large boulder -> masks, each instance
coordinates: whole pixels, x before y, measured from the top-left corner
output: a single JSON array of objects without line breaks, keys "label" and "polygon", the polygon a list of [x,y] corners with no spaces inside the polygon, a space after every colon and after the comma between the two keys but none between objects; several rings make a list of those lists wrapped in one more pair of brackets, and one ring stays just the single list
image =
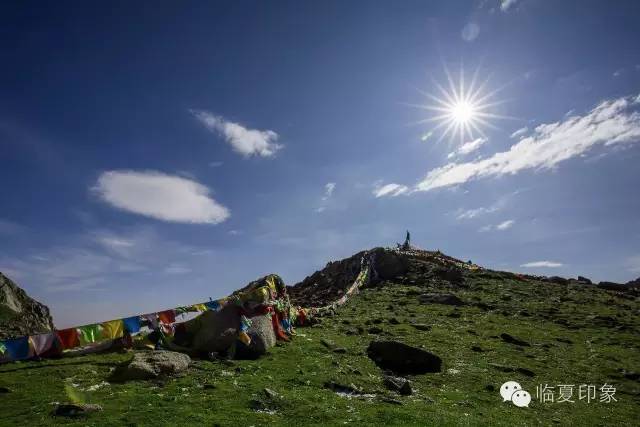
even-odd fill
[{"label": "large boulder", "polygon": [[426,304],[440,304],[447,305],[460,306],[466,304],[460,298],[453,294],[446,294],[426,293],[428,294],[423,294],[418,297],[420,302]]},{"label": "large boulder", "polygon": [[398,341],[389,340],[391,341],[374,341],[370,343],[367,349],[367,355],[371,359],[382,369],[389,370],[397,374],[407,374],[411,375],[440,372],[442,363],[441,358],[434,354],[416,347],[411,346]]},{"label": "large boulder", "polygon": [[228,351],[235,342],[238,335],[240,323],[240,317],[237,307],[233,304],[227,304],[218,311],[207,311],[189,322],[198,322],[198,328],[191,345],[192,349],[198,352],[205,353],[223,353]]},{"label": "large boulder", "polygon": [[247,332],[251,339],[250,345],[248,346],[251,351],[257,355],[265,354],[268,350],[276,345],[276,337],[270,316],[268,315],[259,315],[251,318],[252,323]]},{"label": "large boulder", "polygon": [[50,315],[48,307],[36,301],[28,296],[17,284],[1,273],[0,274],[0,339],[9,338],[52,331],[54,327],[52,319]]},{"label": "large boulder", "polygon": [[113,374],[112,381],[122,382],[132,380],[146,380],[164,376],[177,374],[186,370],[191,362],[190,357],[183,353],[168,351],[141,351],[134,354],[133,358],[126,366],[122,366],[116,369]]},{"label": "large boulder", "polygon": [[407,257],[400,254],[394,251],[390,251],[378,248],[372,251],[373,267],[377,277],[374,279],[381,280],[390,280],[403,275],[408,271],[409,263]]}]

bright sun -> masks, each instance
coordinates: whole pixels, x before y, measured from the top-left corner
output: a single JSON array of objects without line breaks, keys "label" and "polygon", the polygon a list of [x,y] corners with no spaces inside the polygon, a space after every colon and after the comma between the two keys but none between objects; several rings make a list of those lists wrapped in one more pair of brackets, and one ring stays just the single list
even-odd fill
[{"label": "bright sun", "polygon": [[464,124],[468,122],[473,120],[475,115],[475,106],[468,102],[464,101],[460,101],[451,106],[450,111],[451,118],[459,124]]},{"label": "bright sun", "polygon": [[470,83],[466,86],[463,69],[461,69],[458,82],[455,82],[445,66],[445,71],[448,83],[448,89],[443,88],[439,83],[433,82],[439,92],[439,96],[424,93],[433,103],[426,105],[413,105],[420,108],[437,113],[436,114],[417,123],[436,122],[436,126],[431,131],[443,130],[439,140],[449,136],[451,141],[457,136],[462,144],[466,138],[473,139],[477,133],[486,138],[483,128],[497,128],[490,122],[494,119],[507,118],[491,112],[492,108],[502,102],[492,100],[493,96],[501,89],[486,92],[487,79],[479,85],[477,81],[478,71],[474,73]]}]

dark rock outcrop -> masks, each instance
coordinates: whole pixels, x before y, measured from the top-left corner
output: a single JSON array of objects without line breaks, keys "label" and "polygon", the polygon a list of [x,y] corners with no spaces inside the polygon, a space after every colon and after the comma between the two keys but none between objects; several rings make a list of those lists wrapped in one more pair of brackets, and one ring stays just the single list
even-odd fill
[{"label": "dark rock outcrop", "polygon": [[431,293],[429,294],[424,294],[419,296],[419,301],[424,304],[440,304],[447,305],[460,306],[466,304],[460,298],[455,295],[451,294],[435,294]]},{"label": "dark rock outcrop", "polygon": [[416,347],[411,346],[398,341],[372,341],[367,348],[367,355],[371,359],[382,369],[389,370],[397,374],[406,374],[411,375],[440,372],[442,364],[441,358],[434,354]]},{"label": "dark rock outcrop", "polygon": [[0,274],[0,339],[15,337],[51,331],[54,327],[52,319],[50,315],[48,307],[36,301],[28,296],[17,284],[1,273]]}]

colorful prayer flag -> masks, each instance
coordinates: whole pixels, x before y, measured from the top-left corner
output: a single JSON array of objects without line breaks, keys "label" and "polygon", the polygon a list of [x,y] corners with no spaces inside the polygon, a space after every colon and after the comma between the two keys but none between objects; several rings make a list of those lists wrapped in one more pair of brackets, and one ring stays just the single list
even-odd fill
[{"label": "colorful prayer flag", "polygon": [[53,333],[47,333],[45,334],[39,334],[30,336],[31,344],[32,344],[35,355],[40,356],[51,351],[57,344],[58,337]]},{"label": "colorful prayer flag", "polygon": [[138,316],[134,316],[123,319],[123,321],[125,330],[131,334],[137,333],[139,332],[141,327],[140,322],[140,320]]},{"label": "colorful prayer flag", "polygon": [[78,332],[76,328],[68,328],[70,329],[58,330],[57,329],[56,333],[62,345],[63,349],[71,349],[76,347],[80,344]]},{"label": "colorful prayer flag", "polygon": [[124,323],[122,319],[117,319],[119,320],[114,320],[102,323],[101,325],[102,331],[102,338],[107,339],[116,339],[121,338],[124,334]]},{"label": "colorful prayer flag", "polygon": [[5,353],[5,357],[7,357],[11,360],[20,360],[29,358],[32,354],[29,340],[27,336],[3,341],[6,348]]},{"label": "colorful prayer flag", "polygon": [[94,343],[99,340],[101,336],[100,333],[100,326],[97,324],[90,325],[86,325],[78,328],[79,334],[80,344],[83,345]]},{"label": "colorful prayer flag", "polygon": [[174,310],[167,310],[159,313],[158,312],[158,317],[161,323],[167,324],[171,324],[175,323],[175,314]]}]

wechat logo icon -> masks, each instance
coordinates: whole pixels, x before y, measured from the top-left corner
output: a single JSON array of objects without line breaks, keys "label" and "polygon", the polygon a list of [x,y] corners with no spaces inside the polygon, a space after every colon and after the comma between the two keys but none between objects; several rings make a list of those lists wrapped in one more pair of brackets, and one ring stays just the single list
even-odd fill
[{"label": "wechat logo icon", "polygon": [[500,394],[502,397],[504,402],[511,401],[515,405],[519,407],[528,407],[531,400],[531,396],[530,393],[522,389],[522,386],[518,383],[514,381],[506,381],[500,388]]}]

